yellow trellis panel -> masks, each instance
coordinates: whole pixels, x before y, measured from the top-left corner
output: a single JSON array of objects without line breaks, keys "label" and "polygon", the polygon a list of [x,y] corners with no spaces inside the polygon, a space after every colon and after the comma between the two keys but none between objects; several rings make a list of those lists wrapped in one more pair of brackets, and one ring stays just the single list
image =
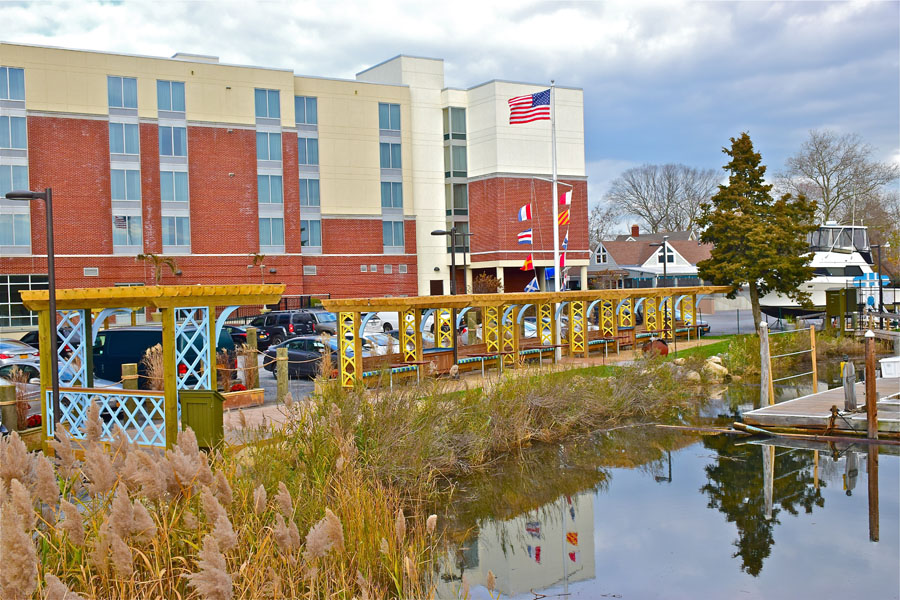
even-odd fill
[{"label": "yellow trellis panel", "polygon": [[494,305],[484,307],[484,338],[486,346],[487,353],[495,353],[500,351],[500,312],[503,307]]},{"label": "yellow trellis panel", "polygon": [[452,311],[447,308],[439,308],[435,310],[435,327],[434,329],[436,346],[440,348],[452,348],[454,343],[454,328],[451,323],[452,319]]},{"label": "yellow trellis panel", "polygon": [[657,309],[657,298],[653,297],[646,297],[643,304],[644,308],[644,319],[645,327],[647,331],[655,332],[660,330],[660,326]]},{"label": "yellow trellis panel", "polygon": [[511,366],[515,364],[518,354],[518,329],[516,320],[519,311],[519,307],[513,307],[510,311],[509,316],[501,321],[500,328],[500,348],[502,352],[512,352],[503,358],[505,365]]},{"label": "yellow trellis panel", "polygon": [[694,325],[696,321],[695,312],[696,298],[692,295],[686,295],[682,300],[680,306],[680,310],[683,322],[686,326],[690,327]]},{"label": "yellow trellis panel", "polygon": [[621,305],[618,309],[618,327],[634,327],[634,309],[633,311],[634,302],[632,298],[627,298],[622,301]]},{"label": "yellow trellis panel", "polygon": [[568,304],[569,312],[569,333],[570,355],[580,354],[586,357],[586,334],[585,303],[581,300],[573,300]]},{"label": "yellow trellis panel", "polygon": [[554,344],[555,318],[554,309],[555,305],[552,303],[539,303],[537,306],[537,320],[536,324],[537,330],[537,334],[539,337],[542,345],[548,346]]},{"label": "yellow trellis panel", "polygon": [[615,300],[603,300],[600,304],[600,317],[601,333],[603,337],[611,338],[616,337],[617,333],[616,304]]},{"label": "yellow trellis panel", "polygon": [[662,314],[662,328],[664,332],[664,337],[670,339],[674,337],[674,309],[672,296],[663,298],[661,304],[660,302],[659,310]]},{"label": "yellow trellis panel", "polygon": [[362,379],[362,346],[359,334],[360,322],[360,312],[339,312],[338,317],[339,324],[338,347],[341,383],[342,387],[353,387],[356,381]]},{"label": "yellow trellis panel", "polygon": [[400,329],[400,338],[402,349],[403,358],[405,362],[417,362],[422,360],[422,355],[421,332],[420,328],[421,322],[421,315],[418,309],[410,309],[401,312],[402,322]]}]

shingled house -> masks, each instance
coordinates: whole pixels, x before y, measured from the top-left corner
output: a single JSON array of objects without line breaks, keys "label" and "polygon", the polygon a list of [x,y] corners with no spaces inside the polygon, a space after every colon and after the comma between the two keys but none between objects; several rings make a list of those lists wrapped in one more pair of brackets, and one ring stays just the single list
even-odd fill
[{"label": "shingled house", "polygon": [[681,231],[650,234],[641,234],[637,225],[633,225],[630,234],[622,234],[611,240],[601,241],[593,250],[589,267],[589,283],[592,288],[626,288],[692,286],[701,284],[697,274],[697,263],[710,257],[712,245],[699,243],[692,231]]}]

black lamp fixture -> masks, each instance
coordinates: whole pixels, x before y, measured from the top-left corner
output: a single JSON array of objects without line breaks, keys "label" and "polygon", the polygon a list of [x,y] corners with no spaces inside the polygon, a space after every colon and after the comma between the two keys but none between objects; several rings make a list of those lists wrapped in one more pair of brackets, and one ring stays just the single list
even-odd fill
[{"label": "black lamp fixture", "polygon": [[56,307],[56,292],[54,242],[52,206],[52,188],[47,188],[42,192],[38,192],[26,190],[16,190],[6,193],[6,199],[23,201],[44,200],[46,217],[48,269],[48,308],[50,316],[50,346],[52,403],[54,423],[58,424],[61,420],[61,414],[59,394],[58,359],[58,345],[56,329],[57,312]]}]

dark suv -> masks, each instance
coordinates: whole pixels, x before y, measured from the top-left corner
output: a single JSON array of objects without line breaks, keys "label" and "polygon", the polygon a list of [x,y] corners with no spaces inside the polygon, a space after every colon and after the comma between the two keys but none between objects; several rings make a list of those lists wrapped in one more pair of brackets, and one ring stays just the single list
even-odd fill
[{"label": "dark suv", "polygon": [[252,318],[248,325],[268,334],[268,341],[258,339],[258,349],[262,351],[272,345],[276,345],[288,339],[303,335],[316,333],[316,321],[313,315],[308,311],[275,311]]}]

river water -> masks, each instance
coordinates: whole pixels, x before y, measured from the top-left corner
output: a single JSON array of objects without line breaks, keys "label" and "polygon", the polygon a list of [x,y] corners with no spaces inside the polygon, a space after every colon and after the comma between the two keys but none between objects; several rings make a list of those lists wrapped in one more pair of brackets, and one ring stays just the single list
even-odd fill
[{"label": "river water", "polygon": [[[457,598],[466,581],[472,598],[492,598],[485,586],[490,571],[497,581],[492,597],[517,598],[778,598],[900,598],[900,457],[896,446],[880,446],[873,470],[867,444],[813,444],[722,435],[701,436],[684,431],[648,426],[597,434],[557,446],[538,446],[461,482],[449,515],[452,546],[441,565],[437,598]],[[733,386],[721,399],[711,402],[693,421],[709,425],[730,422],[758,398],[759,386]],[[868,494],[870,469],[877,473],[878,502]],[[870,527],[870,514],[878,514],[878,526]]]}]

